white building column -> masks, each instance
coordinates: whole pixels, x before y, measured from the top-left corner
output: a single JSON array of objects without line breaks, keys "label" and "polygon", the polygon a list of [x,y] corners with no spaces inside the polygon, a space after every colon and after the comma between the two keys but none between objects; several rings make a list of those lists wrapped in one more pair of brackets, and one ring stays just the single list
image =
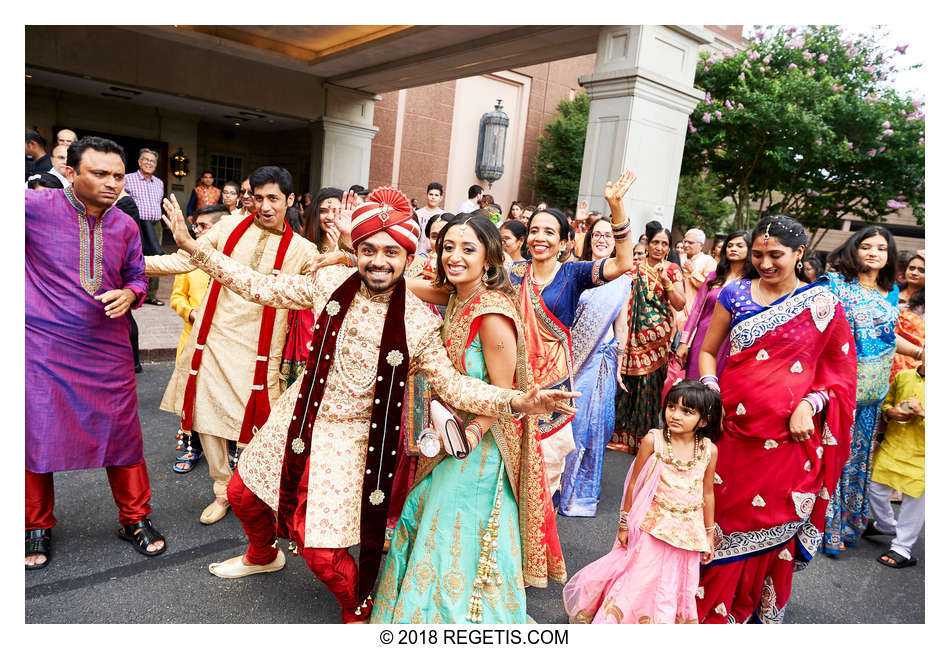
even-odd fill
[{"label": "white building column", "polygon": [[369,176],[371,143],[379,127],[373,125],[374,102],[381,100],[381,96],[325,84],[324,116],[311,124],[312,136],[311,171],[310,186],[313,191],[322,186],[333,186],[345,190],[353,184],[367,185]]},{"label": "white building column", "polygon": [[693,86],[700,45],[711,42],[712,34],[700,26],[670,25],[603,26],[600,30],[594,74],[581,76],[579,82],[591,99],[590,111],[578,199],[588,201],[591,208],[607,213],[603,192],[606,181],[616,179],[623,170],[631,169],[638,178],[625,197],[624,203],[635,237],[642,233],[646,222],[656,219],[668,226],[672,223],[688,117],[704,94]]}]

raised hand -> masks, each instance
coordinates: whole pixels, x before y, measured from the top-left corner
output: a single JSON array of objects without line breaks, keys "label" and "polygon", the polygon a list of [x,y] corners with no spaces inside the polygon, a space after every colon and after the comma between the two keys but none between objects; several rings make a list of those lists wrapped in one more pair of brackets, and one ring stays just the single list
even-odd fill
[{"label": "raised hand", "polygon": [[627,191],[636,179],[635,175],[632,171],[626,170],[615,183],[607,182],[604,191],[604,196],[608,203],[613,204],[619,204]]},{"label": "raised hand", "polygon": [[172,233],[176,243],[181,249],[190,254],[198,247],[196,241],[189,232],[181,209],[175,195],[171,194],[169,198],[163,199],[163,207],[166,215],[161,217]]},{"label": "raised hand", "polygon": [[588,217],[588,212],[589,206],[588,201],[582,199],[577,205],[575,215],[575,221],[585,221]]},{"label": "raised hand", "polygon": [[349,236],[352,226],[352,213],[359,204],[359,199],[355,192],[351,191],[345,194],[343,200],[342,205],[335,221],[335,223],[340,233]]},{"label": "raised hand", "polygon": [[331,223],[326,227],[325,232],[329,245],[329,250],[337,250],[341,233],[336,223]]}]

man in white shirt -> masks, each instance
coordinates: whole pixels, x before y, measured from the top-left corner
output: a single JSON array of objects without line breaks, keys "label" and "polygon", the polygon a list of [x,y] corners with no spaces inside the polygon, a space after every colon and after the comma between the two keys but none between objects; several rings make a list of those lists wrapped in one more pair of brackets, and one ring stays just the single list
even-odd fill
[{"label": "man in white shirt", "polygon": [[52,150],[51,157],[52,167],[48,172],[58,178],[62,182],[63,188],[71,184],[65,175],[67,152],[68,147],[64,145],[58,145]]},{"label": "man in white shirt", "polygon": [[694,228],[686,231],[683,242],[685,255],[682,260],[685,287],[686,303],[683,312],[688,316],[694,304],[699,287],[704,283],[706,279],[716,268],[716,262],[711,256],[702,252],[706,237],[702,230]]},{"label": "man in white shirt", "polygon": [[458,214],[473,212],[479,209],[479,201],[483,192],[482,188],[478,185],[472,185],[468,190],[468,199],[459,206],[457,213]]},{"label": "man in white shirt", "polygon": [[[415,214],[421,229],[424,233],[428,221],[433,217],[444,212],[441,206],[444,192],[441,183],[433,182],[427,186],[426,206],[415,210]],[[417,254],[422,253],[428,254],[431,250],[428,237],[421,237],[418,244]]]}]

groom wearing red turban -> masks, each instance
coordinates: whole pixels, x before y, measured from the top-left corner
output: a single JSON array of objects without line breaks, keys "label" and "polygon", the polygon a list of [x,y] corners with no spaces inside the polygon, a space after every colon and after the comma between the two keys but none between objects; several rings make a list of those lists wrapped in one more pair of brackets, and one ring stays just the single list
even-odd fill
[{"label": "groom wearing red turban", "polygon": [[[469,412],[510,419],[517,413],[573,412],[563,400],[580,395],[559,391],[532,391],[527,394],[499,388],[457,372],[449,361],[439,333],[441,322],[417,297],[407,291],[402,275],[415,250],[419,231],[406,196],[394,188],[379,188],[353,213],[351,236],[357,255],[357,271],[338,265],[319,269],[312,277],[259,274],[191,238],[176,203],[165,202],[175,240],[214,279],[246,299],[275,308],[314,309],[317,318],[305,373],[276,401],[269,418],[245,450],[228,488],[228,498],[251,543],[246,554],[209,566],[212,573],[226,579],[282,569],[286,561],[275,541],[286,537],[341,604],[343,622],[362,622],[370,616],[372,590],[378,573],[400,439],[400,418],[409,367],[419,370],[449,405]],[[347,548],[360,545],[358,567]]]}]

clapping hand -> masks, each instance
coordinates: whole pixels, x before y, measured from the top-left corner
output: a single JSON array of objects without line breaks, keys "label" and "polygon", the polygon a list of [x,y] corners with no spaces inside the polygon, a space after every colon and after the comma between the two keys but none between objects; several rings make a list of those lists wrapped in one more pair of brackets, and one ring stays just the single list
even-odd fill
[{"label": "clapping hand", "polygon": [[605,200],[611,205],[619,204],[627,191],[636,179],[635,175],[632,171],[626,170],[615,183],[607,182],[605,187],[604,194]]},{"label": "clapping hand", "polygon": [[191,235],[188,230],[182,211],[175,195],[171,194],[169,198],[163,199],[163,207],[166,215],[162,215],[162,219],[172,232],[175,242],[181,249],[190,254],[194,252],[197,248],[197,242]]}]

